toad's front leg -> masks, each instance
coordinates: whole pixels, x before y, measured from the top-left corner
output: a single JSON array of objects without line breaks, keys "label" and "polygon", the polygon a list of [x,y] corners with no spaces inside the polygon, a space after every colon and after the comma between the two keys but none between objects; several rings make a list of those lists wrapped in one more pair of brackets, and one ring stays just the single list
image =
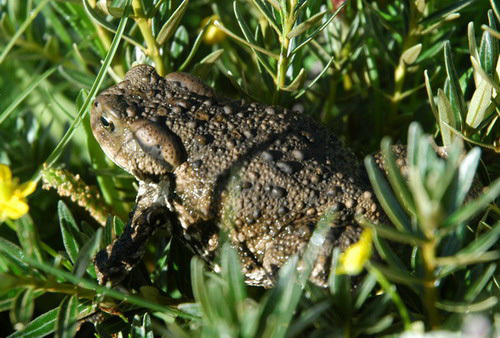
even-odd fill
[{"label": "toad's front leg", "polygon": [[130,220],[124,230],[123,234],[112,243],[98,253],[95,258],[95,268],[99,283],[104,284],[109,281],[114,285],[119,284],[143,256],[145,245],[156,229],[168,223],[171,213],[166,206],[160,204],[142,205],[139,202],[137,206],[131,214]]}]

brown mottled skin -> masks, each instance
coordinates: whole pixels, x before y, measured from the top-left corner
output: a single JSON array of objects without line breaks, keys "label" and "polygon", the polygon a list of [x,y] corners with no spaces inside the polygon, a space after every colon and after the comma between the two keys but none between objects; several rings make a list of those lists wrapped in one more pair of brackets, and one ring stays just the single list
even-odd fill
[{"label": "brown mottled skin", "polygon": [[96,139],[109,157],[139,181],[137,203],[123,235],[96,256],[95,264],[100,282],[119,283],[140,259],[146,242],[157,227],[169,223],[171,235],[179,236],[198,254],[210,262],[219,244],[219,231],[224,230],[239,254],[247,284],[272,287],[277,272],[290,256],[303,251],[320,217],[331,208],[338,212],[312,272],[311,280],[319,285],[325,285],[329,270],[331,250],[335,247],[344,249],[359,238],[360,229],[353,216],[359,214],[376,223],[384,217],[375,199],[363,168],[352,152],[338,139],[309,117],[281,108],[220,98],[198,78],[184,73],[171,73],[162,79],[151,66],[140,65],[129,71],[122,82],[104,91],[96,98],[91,114],[91,126]]}]

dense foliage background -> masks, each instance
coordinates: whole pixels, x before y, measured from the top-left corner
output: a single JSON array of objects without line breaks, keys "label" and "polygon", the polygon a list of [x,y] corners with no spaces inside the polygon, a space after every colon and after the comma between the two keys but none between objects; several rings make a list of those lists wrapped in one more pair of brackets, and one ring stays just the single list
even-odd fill
[{"label": "dense foliage background", "polygon": [[[498,322],[498,280],[495,276],[500,230],[498,206],[491,204],[499,194],[500,151],[498,42],[499,6],[495,0],[366,0],[336,1],[259,0],[245,1],[164,0],[98,1],[0,0],[0,160],[20,182],[38,181],[38,189],[28,197],[29,213],[20,218],[0,216],[0,336],[40,336],[55,332],[60,336],[72,336],[84,317],[94,314],[100,337],[118,331],[135,336],[169,335],[285,336],[339,334],[350,336],[432,330],[458,331],[479,328],[491,333]],[[367,159],[367,168],[378,196],[395,227],[362,224],[374,231],[374,243],[381,260],[367,264],[367,273],[355,278],[332,274],[330,288],[320,289],[305,282],[308,272],[296,273],[296,260],[284,269],[279,284],[272,290],[244,287],[235,255],[227,246],[221,251],[221,276],[208,272],[179,242],[160,231],[152,242],[144,260],[120,290],[97,286],[91,260],[96,251],[122,230],[136,193],[133,179],[108,161],[91,135],[87,114],[90,101],[100,90],[120,80],[133,62],[154,64],[161,74],[182,70],[198,75],[224,95],[289,107],[322,121],[361,157],[379,150],[384,135],[410,146],[410,173],[408,184],[391,167],[388,138],[382,142],[390,185]],[[12,196],[23,200],[29,191],[6,190],[6,168],[0,178],[0,208],[7,206]],[[447,162],[436,157],[421,128],[450,150]],[[394,254],[388,241],[402,243],[404,254]],[[476,192],[466,206],[462,206],[471,185]],[[92,325],[84,324],[80,334],[92,333]],[[466,150],[480,146],[463,158],[461,139]],[[311,245],[305,259],[310,261],[316,249]],[[478,178],[472,183],[477,166]]]}]

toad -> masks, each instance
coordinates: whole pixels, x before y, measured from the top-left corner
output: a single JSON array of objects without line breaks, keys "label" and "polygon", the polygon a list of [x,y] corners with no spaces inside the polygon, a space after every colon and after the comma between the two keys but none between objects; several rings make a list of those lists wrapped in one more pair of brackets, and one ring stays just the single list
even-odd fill
[{"label": "toad", "polygon": [[161,78],[151,66],[140,65],[129,70],[123,81],[105,90],[96,98],[91,110],[91,125],[93,134],[108,157],[138,180],[139,186],[136,204],[123,234],[95,257],[95,265],[100,283],[120,283],[126,275],[141,259],[147,241],[158,227],[168,225],[169,233],[182,239],[195,253],[211,263],[221,242],[220,233],[225,232],[230,243],[237,250],[247,285],[271,287],[280,268],[292,255],[302,253],[322,215],[329,210],[336,210],[336,218],[331,223],[325,242],[314,264],[310,280],[325,287],[329,271],[332,249],[338,246],[341,250],[358,240],[361,229],[353,216],[361,215],[376,224],[384,216],[374,196],[362,164],[342,142],[310,117],[283,108],[221,97],[199,79],[187,73],[171,73]]}]

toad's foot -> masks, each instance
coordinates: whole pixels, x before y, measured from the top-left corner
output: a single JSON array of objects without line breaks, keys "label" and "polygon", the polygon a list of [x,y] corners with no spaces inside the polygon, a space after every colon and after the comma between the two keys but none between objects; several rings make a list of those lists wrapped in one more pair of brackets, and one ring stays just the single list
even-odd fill
[{"label": "toad's foot", "polygon": [[166,224],[170,213],[167,208],[160,206],[153,206],[140,212],[136,209],[129,222],[125,228],[123,234],[111,244],[97,254],[95,258],[95,268],[100,285],[109,282],[114,285],[119,284],[132,269],[139,262],[143,255],[145,245],[156,229]]}]

